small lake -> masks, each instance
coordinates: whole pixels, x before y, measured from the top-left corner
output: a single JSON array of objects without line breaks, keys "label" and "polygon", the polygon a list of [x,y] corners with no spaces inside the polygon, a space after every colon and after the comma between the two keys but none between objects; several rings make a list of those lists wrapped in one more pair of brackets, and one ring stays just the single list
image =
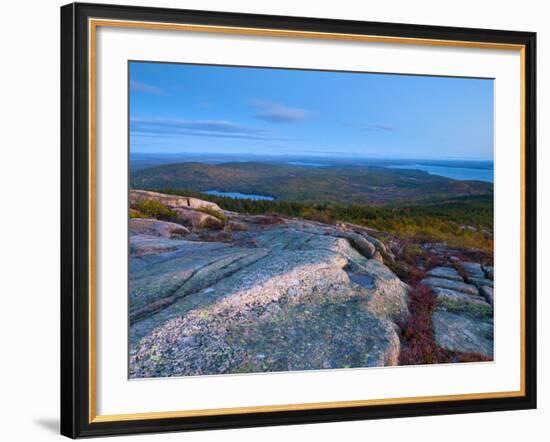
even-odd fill
[{"label": "small lake", "polygon": [[248,194],[236,192],[227,192],[214,190],[210,190],[203,193],[214,196],[227,197],[237,199],[263,200],[271,201],[275,199],[270,196],[257,195],[253,194]]},{"label": "small lake", "polygon": [[390,165],[385,167],[394,169],[398,169],[421,170],[433,175],[437,175],[456,180],[472,180],[488,182],[494,182],[494,176],[493,169],[471,168],[452,167],[420,164],[411,164],[409,165]]},{"label": "small lake", "polygon": [[312,167],[324,167],[328,165],[322,163],[308,162],[294,161],[290,161],[286,163],[288,164],[301,166]]}]

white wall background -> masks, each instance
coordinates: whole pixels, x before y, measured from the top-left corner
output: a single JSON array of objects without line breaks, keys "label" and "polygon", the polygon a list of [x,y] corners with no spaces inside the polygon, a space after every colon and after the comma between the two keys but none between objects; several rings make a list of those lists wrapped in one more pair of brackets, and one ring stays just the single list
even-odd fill
[{"label": "white wall background", "polygon": [[[0,251],[0,413],[0,439],[10,441],[38,441],[58,439],[59,299],[59,6],[65,2],[57,0],[7,2],[2,7],[0,87]],[[550,77],[548,56],[550,45],[550,15],[545,1],[469,0],[446,2],[438,0],[389,0],[368,3],[351,0],[300,2],[289,0],[266,1],[242,0],[148,0],[142,1],[120,0],[124,4],[350,19],[534,31],[538,32],[538,63],[539,227],[550,222],[550,202],[545,195],[550,186],[550,177],[543,175],[544,165],[550,163],[547,145],[548,104],[550,99],[546,83]],[[550,284],[542,279],[549,255],[550,242],[544,228],[539,228],[539,410],[313,425],[129,437],[124,440],[251,441],[368,439],[422,441],[544,440],[550,432],[549,383],[548,379],[550,326],[541,320],[550,303],[544,298]]]}]

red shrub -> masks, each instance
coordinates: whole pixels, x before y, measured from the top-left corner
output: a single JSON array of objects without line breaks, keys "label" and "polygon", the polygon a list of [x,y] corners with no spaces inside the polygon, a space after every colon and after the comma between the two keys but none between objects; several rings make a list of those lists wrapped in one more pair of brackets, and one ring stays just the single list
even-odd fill
[{"label": "red shrub", "polygon": [[433,311],[435,307],[435,299],[432,292],[428,287],[421,284],[411,286],[409,293],[409,307],[410,315],[407,320],[399,324],[401,331],[402,348],[399,359],[399,365],[411,365],[445,363],[492,361],[492,358],[475,353],[463,353],[446,351],[437,346],[434,339],[432,317]]},{"label": "red shrub", "polygon": [[455,357],[457,362],[474,362],[487,361],[491,361],[494,359],[493,358],[482,355],[478,353],[457,353],[453,356]]},{"label": "red shrub", "polygon": [[442,362],[445,358],[445,354],[436,344],[434,340],[433,333],[432,314],[435,307],[435,300],[432,291],[426,286],[419,284],[411,287],[409,293],[409,304],[410,316],[405,322],[401,324],[403,345],[399,360],[399,365],[407,365],[430,364]]},{"label": "red shrub", "polygon": [[427,273],[423,270],[416,267],[411,267],[408,272],[408,276],[406,280],[407,283],[413,286],[417,286],[421,280],[425,278]]}]

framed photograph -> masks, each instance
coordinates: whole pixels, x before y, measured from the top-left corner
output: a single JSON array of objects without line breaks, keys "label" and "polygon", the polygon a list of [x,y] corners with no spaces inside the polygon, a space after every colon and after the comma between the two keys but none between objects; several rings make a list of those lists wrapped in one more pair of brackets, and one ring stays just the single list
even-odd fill
[{"label": "framed photograph", "polygon": [[61,433],[73,437],[273,425],[536,408],[536,282],[535,33],[73,3],[61,8],[61,186],[62,208],[61,257]]}]

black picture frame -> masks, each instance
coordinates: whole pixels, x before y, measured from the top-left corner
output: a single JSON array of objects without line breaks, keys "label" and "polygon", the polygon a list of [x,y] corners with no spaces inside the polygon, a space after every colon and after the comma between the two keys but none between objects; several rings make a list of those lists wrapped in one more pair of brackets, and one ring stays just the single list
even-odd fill
[{"label": "black picture frame", "polygon": [[[536,102],[536,33],[523,32],[324,19],[157,8],[72,3],[61,8],[61,434],[72,438],[124,434],[246,427],[449,414],[536,408]],[[191,417],[174,417],[95,422],[90,419],[90,343],[89,266],[90,246],[87,234],[90,222],[89,203],[90,198],[88,141],[89,137],[89,45],[88,18],[97,18],[168,23],[179,23],[263,29],[274,29],[323,33],[334,33],[521,45],[524,49],[525,112],[524,117],[524,245],[525,337],[524,348],[524,396],[349,407],[327,408],[315,410],[297,410]]]}]

